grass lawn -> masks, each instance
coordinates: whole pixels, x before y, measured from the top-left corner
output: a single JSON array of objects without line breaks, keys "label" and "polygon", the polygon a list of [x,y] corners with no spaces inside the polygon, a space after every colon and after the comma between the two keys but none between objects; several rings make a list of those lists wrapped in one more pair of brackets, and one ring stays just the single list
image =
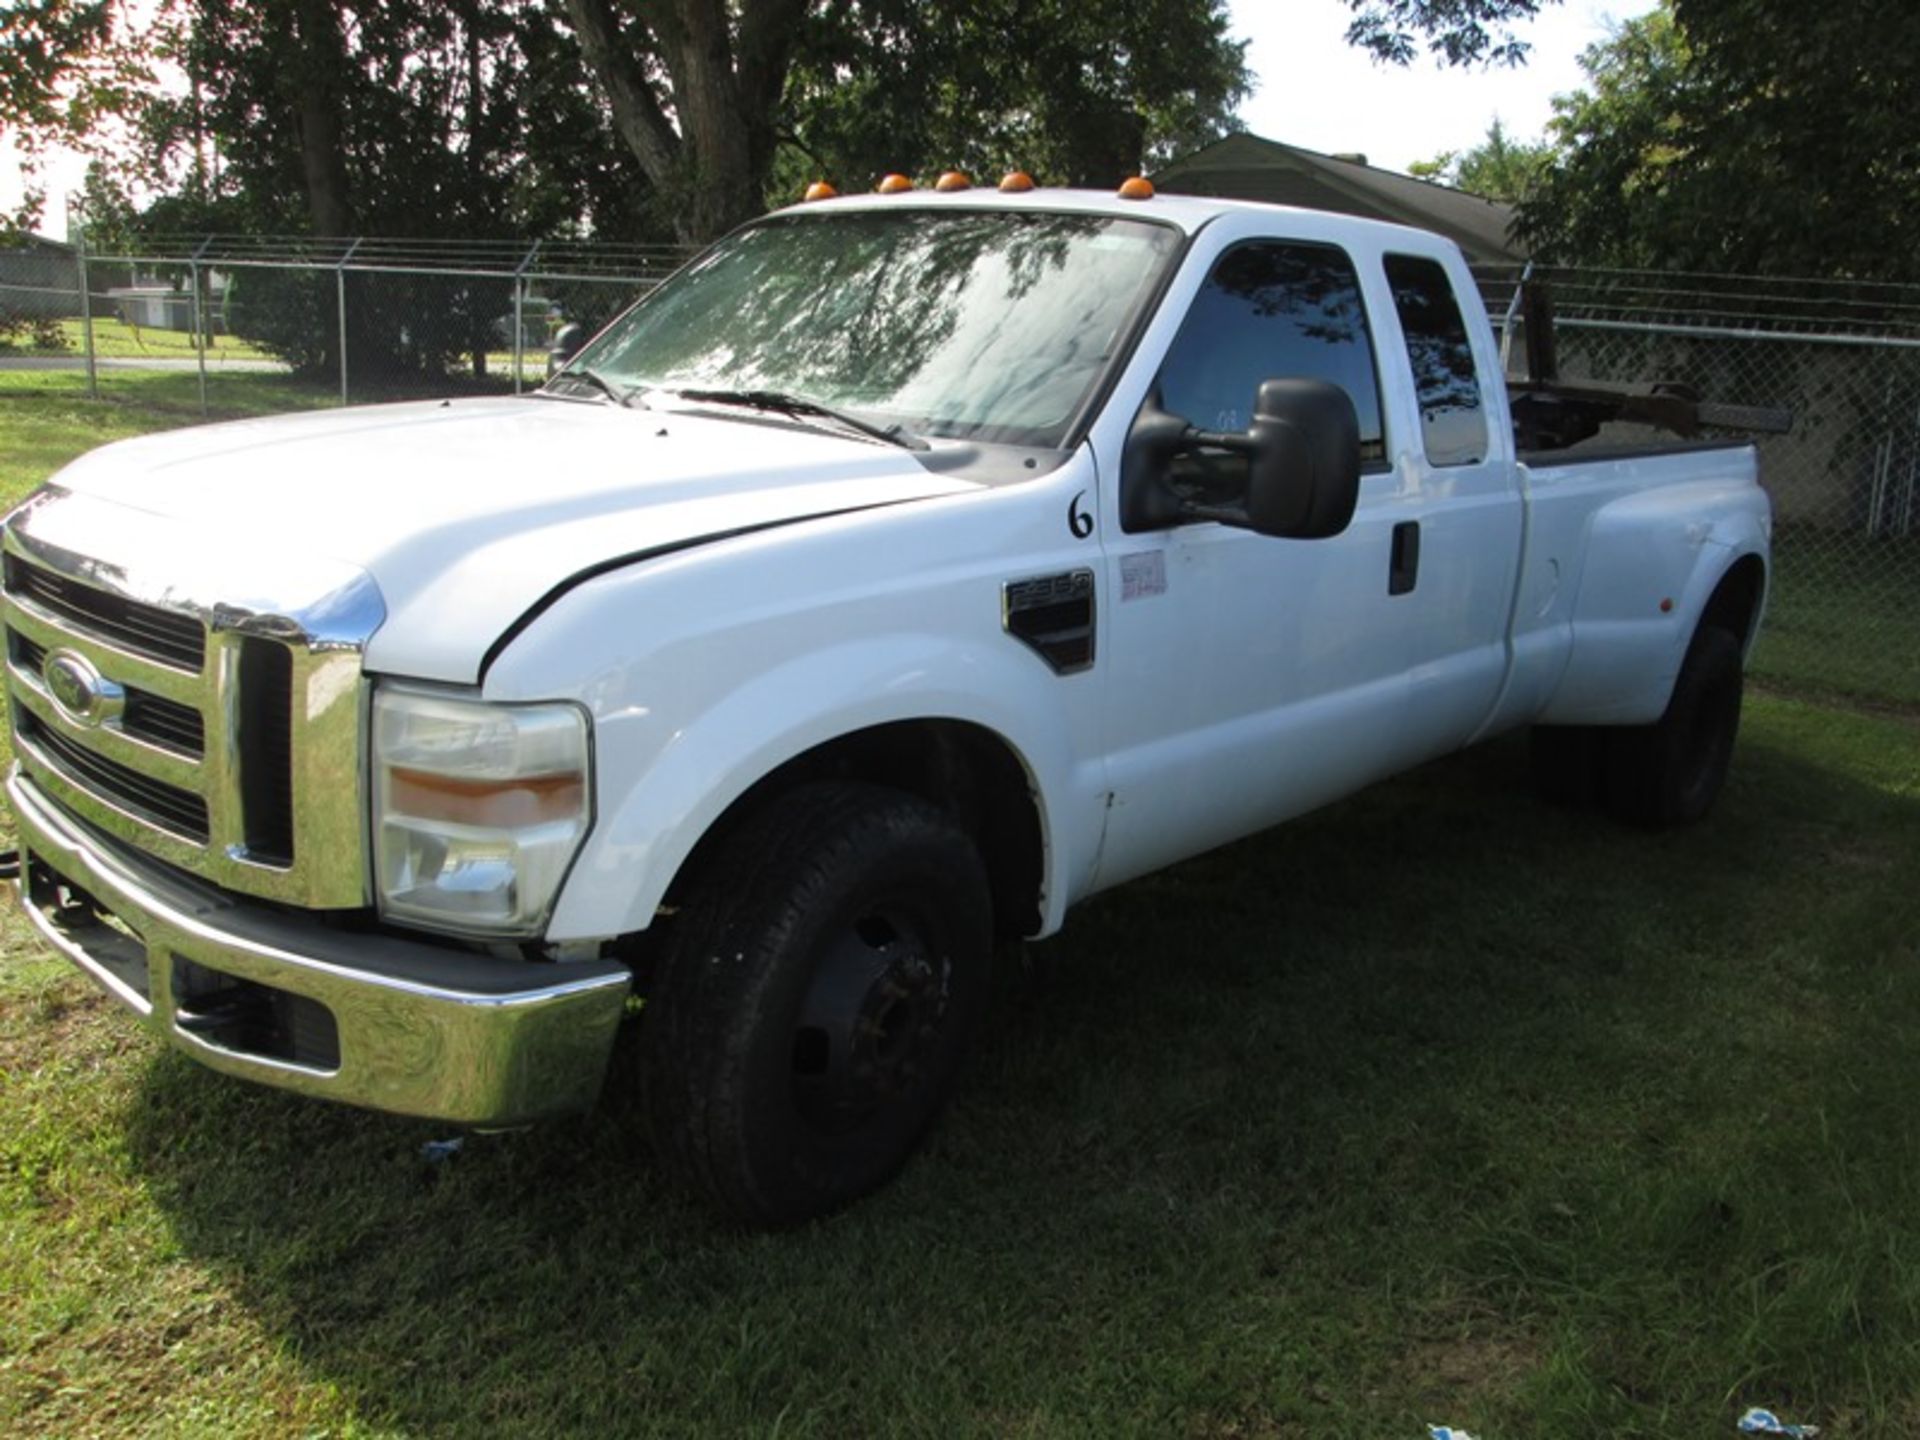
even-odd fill
[{"label": "grass lawn", "polygon": [[1766,625],[1754,659],[1759,673],[1787,679],[1800,686],[1920,707],[1920,539],[1880,540],[1784,529],[1776,537],[1778,562]]},{"label": "grass lawn", "polygon": [[[198,355],[191,333],[131,325],[104,313],[93,318],[94,353],[101,358],[152,358],[192,360]],[[214,335],[206,353],[210,367],[230,359],[271,360],[273,355],[236,336]],[[57,321],[65,345],[52,350],[32,345],[22,348],[0,347],[0,353],[59,354],[83,358],[86,346],[84,327],[79,319]]]},{"label": "grass lawn", "polygon": [[782,1237],[732,1235],[658,1184],[630,1106],[518,1135],[473,1138],[443,1166],[418,1157],[434,1128],[300,1101],[213,1076],[164,1048],[12,926],[0,995],[0,1428],[15,1433],[583,1434],[720,1432],[1417,1436],[1431,1419],[1489,1436],[1723,1436],[1748,1402],[1823,1424],[1829,1440],[1920,1432],[1920,946],[1920,727],[1763,697],[1753,703],[1730,792],[1705,827],[1656,839],[1534,804],[1512,742],[1430,767],[1311,819],[1094,901],[1061,938],[1002,968],[993,1023],[958,1107],[899,1184],[841,1218]]},{"label": "grass lawn", "polygon": [[[96,315],[93,320],[95,356],[104,359],[161,359],[191,361],[199,354],[189,333],[129,325],[117,318]],[[0,355],[56,355],[77,361],[86,354],[83,322],[73,319],[56,322],[65,343],[58,347],[0,345]],[[274,361],[279,357],[238,336],[216,334],[206,352],[210,371],[231,360]],[[547,347],[530,345],[522,352],[523,382],[534,386],[546,379]],[[486,353],[488,375],[511,382],[514,356],[510,347]],[[470,373],[471,359],[460,355],[451,364],[456,373]]]},{"label": "grass lawn", "polygon": [[210,416],[202,416],[197,374],[117,371],[101,377],[100,401],[89,399],[84,375],[73,371],[0,371],[0,502],[11,505],[70,459],[99,444],[155,430],[333,404],[338,396],[289,376],[256,374],[209,378]]},{"label": "grass lawn", "polygon": [[1534,802],[1513,739],[1438,763],[1288,827],[1129,886],[1082,908],[1064,936],[1001,965],[991,1023],[958,1105],[899,1183],[846,1215],[784,1236],[735,1235],[659,1184],[635,1119],[631,1053],[617,1060],[609,1104],[579,1121],[468,1141],[450,1162],[421,1160],[435,1127],[301,1101],[208,1074],[146,1034],[4,915],[0,928],[0,1434],[73,1435],[1048,1434],[1114,1433],[1413,1440],[1441,1421],[1488,1439],[1725,1436],[1749,1403],[1822,1425],[1825,1440],[1920,1434],[1920,832],[1920,722],[1754,695],[1728,791],[1704,826],[1656,838]]}]

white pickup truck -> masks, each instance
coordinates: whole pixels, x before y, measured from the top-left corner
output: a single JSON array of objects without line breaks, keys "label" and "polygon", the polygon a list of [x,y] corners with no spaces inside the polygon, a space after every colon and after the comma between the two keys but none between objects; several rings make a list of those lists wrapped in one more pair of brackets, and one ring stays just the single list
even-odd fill
[{"label": "white pickup truck", "polygon": [[1460,254],[1430,234],[1346,217],[1203,199],[981,189],[832,199],[774,214],[727,237],[607,327],[537,394],[254,420],[121,442],[82,457],[11,514],[4,533],[4,616],[22,902],[48,941],[173,1043],[216,1070],[309,1095],[479,1127],[513,1126],[592,1103],[623,1017],[636,1009],[645,1106],[665,1164],[739,1218],[776,1224],[824,1212],[878,1185],[906,1159],[946,1095],[982,1011],[997,940],[1055,932],[1075,902],[1480,739],[1531,725],[1546,786],[1653,825],[1700,817],[1724,778],[1767,584],[1770,513],[1750,446],[1705,444],[1587,458],[1519,453],[1502,357]]}]

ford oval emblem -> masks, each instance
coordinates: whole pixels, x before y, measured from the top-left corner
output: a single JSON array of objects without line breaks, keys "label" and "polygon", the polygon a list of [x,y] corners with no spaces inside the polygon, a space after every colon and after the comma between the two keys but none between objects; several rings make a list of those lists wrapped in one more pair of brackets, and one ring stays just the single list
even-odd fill
[{"label": "ford oval emblem", "polygon": [[43,662],[41,674],[46,689],[63,715],[76,725],[87,727],[96,726],[120,712],[124,704],[124,692],[121,687],[105,679],[87,658],[73,651],[64,649],[51,652]]}]

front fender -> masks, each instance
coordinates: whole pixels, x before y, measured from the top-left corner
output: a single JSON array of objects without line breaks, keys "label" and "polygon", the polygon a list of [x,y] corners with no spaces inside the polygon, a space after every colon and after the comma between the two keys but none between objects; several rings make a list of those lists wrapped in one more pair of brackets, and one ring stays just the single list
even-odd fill
[{"label": "front fender", "polygon": [[1028,777],[1041,823],[1044,929],[1057,929],[1070,895],[1086,889],[1096,857],[1104,811],[1097,801],[1104,775],[1096,753],[1078,754],[1057,702],[1044,692],[1052,685],[1091,683],[1092,677],[1058,678],[1019,645],[968,643],[924,633],[898,631],[808,652],[742,676],[739,683],[685,707],[601,694],[583,696],[594,710],[598,812],[592,833],[565,886],[547,934],[555,941],[631,933],[646,929],[694,847],[726,810],[760,779],[814,748],[855,732],[894,722],[933,719],[971,723],[999,736],[1014,751]]}]

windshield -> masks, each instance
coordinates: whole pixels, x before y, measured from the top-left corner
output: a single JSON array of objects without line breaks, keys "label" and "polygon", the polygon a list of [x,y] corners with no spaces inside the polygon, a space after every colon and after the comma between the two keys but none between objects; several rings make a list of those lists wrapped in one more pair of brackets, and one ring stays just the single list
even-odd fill
[{"label": "windshield", "polygon": [[753,391],[787,395],[921,435],[1049,447],[1059,446],[1080,407],[1125,342],[1133,320],[1180,243],[1179,232],[1160,224],[1099,216],[1021,212],[890,210],[772,218],[724,240],[621,317],[568,367],[589,370],[620,388]]}]

